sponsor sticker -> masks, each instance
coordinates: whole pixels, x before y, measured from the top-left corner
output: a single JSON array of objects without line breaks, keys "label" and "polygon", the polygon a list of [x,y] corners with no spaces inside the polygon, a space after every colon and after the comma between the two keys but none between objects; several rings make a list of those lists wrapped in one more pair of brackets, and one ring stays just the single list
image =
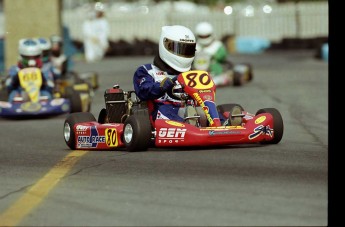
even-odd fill
[{"label": "sponsor sticker", "polygon": [[235,134],[239,134],[242,132],[233,130],[222,131],[219,131],[211,130],[210,132],[209,130],[209,135],[213,136],[216,135],[226,135]]},{"label": "sponsor sticker", "polygon": [[59,106],[63,104],[64,103],[64,99],[63,99],[57,98],[59,99],[54,99],[51,101],[51,105],[54,106]]},{"label": "sponsor sticker", "polygon": [[30,112],[36,112],[40,110],[42,106],[41,105],[40,103],[28,102],[24,102],[26,103],[21,104],[21,108],[23,111]]},{"label": "sponsor sticker", "polygon": [[268,126],[258,125],[260,126],[257,126],[254,130],[254,132],[250,134],[248,138],[251,140],[254,139],[263,134],[265,134],[271,137],[273,137],[273,132],[274,130],[270,128],[269,124]]},{"label": "sponsor sticker", "polygon": [[167,120],[166,123],[174,126],[181,127],[185,127],[185,125],[179,122]]},{"label": "sponsor sticker", "polygon": [[255,120],[255,124],[260,124],[266,120],[266,116],[262,116],[260,117]]},{"label": "sponsor sticker", "polygon": [[[105,136],[100,136],[96,127],[95,126],[91,126],[90,133],[90,135],[80,136],[77,137],[77,147],[80,148],[95,148],[97,147],[99,143],[105,143]],[[87,125],[80,128],[83,130],[85,129],[83,127],[88,127]]]},{"label": "sponsor sticker", "polygon": [[161,143],[176,143],[183,142],[184,140],[185,134],[187,130],[188,129],[176,128],[161,128],[158,133],[158,142]]},{"label": "sponsor sticker", "polygon": [[114,128],[107,128],[105,131],[106,145],[109,147],[117,147],[118,145],[117,134],[117,130]]}]

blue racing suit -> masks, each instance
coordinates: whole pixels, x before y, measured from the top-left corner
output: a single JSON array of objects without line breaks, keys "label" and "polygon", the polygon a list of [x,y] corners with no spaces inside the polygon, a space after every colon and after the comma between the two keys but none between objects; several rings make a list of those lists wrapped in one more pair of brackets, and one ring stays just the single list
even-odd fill
[{"label": "blue racing suit", "polygon": [[152,64],[143,64],[135,71],[133,79],[134,89],[138,97],[143,101],[152,100],[154,108],[151,114],[153,120],[160,119],[169,119],[181,122],[185,120],[178,115],[178,111],[181,106],[181,100],[177,100],[170,97],[166,92],[161,90],[160,84],[164,78],[168,77],[173,78],[178,75],[178,73],[173,75],[168,73],[167,71],[164,71]]},{"label": "blue racing suit", "polygon": [[47,82],[47,87],[48,91],[53,93],[54,88],[56,83],[56,80],[60,78],[61,76],[61,75],[55,67],[54,67],[52,62],[50,61],[46,61],[48,62],[43,62],[43,65],[41,69],[42,73],[45,78]]},{"label": "blue racing suit", "polygon": [[[146,101],[151,100],[153,103],[153,111],[151,111],[152,120],[161,119],[168,119],[177,121],[184,122],[184,119],[177,114],[182,104],[181,100],[175,99],[167,94],[167,92],[163,91],[161,87],[161,83],[166,77],[170,77],[172,79],[181,73],[173,69],[165,63],[157,56],[156,56],[153,64],[146,64],[139,66],[135,72],[133,77],[133,81],[134,89],[136,94],[142,101]],[[220,121],[225,121],[224,117],[220,114]]]},{"label": "blue racing suit", "polygon": [[[22,68],[21,67],[17,65],[12,65],[14,66],[11,66],[8,72],[8,77],[6,80],[6,85],[9,95],[8,101],[11,102],[13,101],[14,97],[21,94],[22,88],[21,88],[19,79],[18,74],[19,72]],[[43,76],[44,72],[42,72],[42,78],[41,95],[46,96],[48,96],[50,100],[52,97],[52,93],[50,92],[51,88],[50,90],[46,77],[48,77],[44,75]]]}]

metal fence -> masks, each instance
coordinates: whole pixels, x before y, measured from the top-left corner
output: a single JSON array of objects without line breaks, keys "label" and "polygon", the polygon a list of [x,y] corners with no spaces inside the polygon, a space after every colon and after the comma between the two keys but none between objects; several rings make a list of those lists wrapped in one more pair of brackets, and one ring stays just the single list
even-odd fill
[{"label": "metal fence", "polygon": [[[157,42],[159,37],[161,27],[164,25],[181,24],[193,29],[198,22],[207,20],[213,24],[216,35],[220,38],[227,35],[246,36],[252,36],[264,38],[274,42],[278,42],[284,38],[303,38],[328,37],[328,18],[329,20],[328,2],[312,2],[308,2],[277,4],[271,4],[271,13],[265,13],[262,9],[262,5],[249,6],[244,4],[237,4],[232,14],[226,15],[223,11],[193,12],[179,12],[170,6],[163,8],[152,8],[148,14],[144,9],[125,13],[116,11],[110,6],[105,13],[110,25],[111,32],[110,39],[115,41],[120,40],[124,40],[130,42],[136,39],[146,39]],[[62,13],[62,18],[64,25],[68,27],[72,38],[78,40],[82,40],[82,30],[81,25],[85,18],[85,11],[82,7],[78,9],[65,9]],[[251,7],[252,15],[246,15],[246,10]]]}]

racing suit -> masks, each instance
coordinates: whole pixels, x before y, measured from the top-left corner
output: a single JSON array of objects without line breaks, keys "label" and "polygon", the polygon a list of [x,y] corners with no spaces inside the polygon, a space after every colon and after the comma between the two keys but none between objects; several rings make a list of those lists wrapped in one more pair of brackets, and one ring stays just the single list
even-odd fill
[{"label": "racing suit", "polygon": [[[222,42],[218,40],[214,40],[209,45],[205,46],[201,45],[202,44],[197,43],[196,48],[196,60],[198,57],[198,55],[204,55],[208,56],[210,62],[207,71],[209,71],[214,81],[217,85],[220,84],[227,83],[222,79],[223,75],[222,75],[227,68],[226,65],[232,64],[228,60],[227,62],[228,53],[226,48]],[[194,68],[198,69],[194,63]]]},{"label": "racing suit", "polygon": [[60,74],[60,77],[63,77],[67,72],[67,68],[68,60],[66,56],[67,55],[62,54],[58,55],[54,55],[54,52],[51,58],[51,61],[54,68],[57,74]]},{"label": "racing suit", "polygon": [[226,48],[222,42],[218,40],[214,40],[212,43],[207,46],[203,46],[203,45],[197,43],[196,48],[196,55],[201,51],[211,56],[211,62],[209,68],[211,69],[209,69],[212,74],[217,75],[221,74],[223,71],[223,67],[222,65],[226,62],[228,54]]},{"label": "racing suit", "polygon": [[41,69],[42,73],[46,80],[47,84],[47,90],[52,93],[54,89],[56,80],[60,78],[61,76],[60,72],[59,71],[56,67],[54,67],[53,63],[50,59],[49,61],[43,62],[43,65]]},{"label": "racing suit", "polygon": [[[21,94],[22,88],[21,88],[19,79],[18,74],[21,69],[26,68],[22,66],[20,62],[16,65],[11,66],[8,72],[8,76],[5,83],[6,83],[6,87],[8,91],[9,96],[8,101],[11,102],[13,101],[14,97]],[[48,99],[52,98],[52,93],[50,92],[51,88],[49,86],[46,78],[49,76],[45,76],[43,71],[41,69],[42,74],[42,78],[41,95],[50,97]]]},{"label": "racing suit", "polygon": [[164,78],[168,77],[172,79],[180,73],[173,69],[164,62],[157,56],[154,59],[153,64],[145,64],[138,67],[134,74],[133,81],[135,91],[138,97],[143,101],[152,100],[153,102],[153,110],[151,114],[153,120],[160,119],[169,119],[181,122],[185,120],[177,114],[181,105],[181,100],[178,100],[171,97],[164,91],[163,92],[160,85]]},{"label": "racing suit", "polygon": [[[172,97],[172,95],[169,96],[168,92],[162,91],[161,87],[161,83],[166,77],[173,78],[181,73],[173,69],[164,62],[163,62],[159,56],[155,56],[153,64],[145,64],[138,67],[134,74],[133,80],[134,88],[137,96],[143,101],[152,100],[154,108],[151,114],[153,121],[157,119],[168,119],[177,121],[184,122],[184,118],[179,115],[179,111],[182,106],[181,100],[176,99]],[[225,120],[220,113],[220,118],[221,122]]]}]

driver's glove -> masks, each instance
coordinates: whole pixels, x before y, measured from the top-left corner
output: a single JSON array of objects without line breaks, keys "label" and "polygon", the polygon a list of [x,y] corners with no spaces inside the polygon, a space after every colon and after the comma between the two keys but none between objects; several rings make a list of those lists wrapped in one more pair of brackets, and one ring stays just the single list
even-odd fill
[{"label": "driver's glove", "polygon": [[174,83],[172,79],[168,77],[164,78],[160,83],[160,86],[161,90],[165,92],[172,89],[174,85]]}]

